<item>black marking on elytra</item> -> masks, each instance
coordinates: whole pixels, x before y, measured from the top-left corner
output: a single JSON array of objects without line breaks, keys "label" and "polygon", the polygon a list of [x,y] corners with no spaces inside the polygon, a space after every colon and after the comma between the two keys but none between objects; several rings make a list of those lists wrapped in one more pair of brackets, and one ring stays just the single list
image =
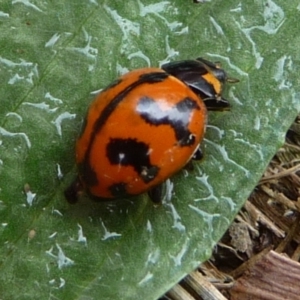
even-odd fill
[{"label": "black marking on elytra", "polygon": [[159,167],[151,164],[149,156],[149,146],[144,143],[131,138],[125,139],[115,138],[111,138],[106,148],[106,154],[111,164],[115,165],[128,166],[132,166],[137,173],[142,179],[145,183],[149,183],[151,181],[155,178],[159,171]]},{"label": "black marking on elytra", "polygon": [[[96,121],[95,121],[88,145],[82,165],[84,166],[84,170],[84,179],[87,185],[93,185],[99,183],[95,179],[95,173],[90,164],[90,154],[95,138],[99,133],[109,117],[123,100],[125,99],[127,95],[131,92],[137,87],[144,84],[154,84],[160,82],[162,82],[170,76],[164,72],[152,72],[150,73],[142,74],[138,79],[126,87],[117,94],[103,110]],[[93,175],[91,180],[87,175],[86,177],[85,174],[89,174],[89,173]],[[118,83],[116,80],[112,85],[113,88]]]},{"label": "black marking on elytra", "polygon": [[154,99],[145,96],[140,99],[136,110],[140,115],[147,123],[155,126],[166,125],[170,125],[174,131],[177,141],[181,147],[193,145],[195,141],[195,136],[189,131],[188,127],[190,120],[190,115],[193,110],[200,110],[200,107],[194,99],[187,97],[183,99],[175,105],[168,110],[162,110],[158,104]]},{"label": "black marking on elytra", "polygon": [[86,160],[78,165],[78,170],[82,181],[88,186],[94,186],[99,184],[96,172],[95,171],[89,163],[86,163]]},{"label": "black marking on elytra", "polygon": [[126,183],[120,182],[121,183],[117,183],[110,186],[109,189],[113,197],[119,197],[126,196],[127,194],[127,188],[126,190],[127,185]]}]

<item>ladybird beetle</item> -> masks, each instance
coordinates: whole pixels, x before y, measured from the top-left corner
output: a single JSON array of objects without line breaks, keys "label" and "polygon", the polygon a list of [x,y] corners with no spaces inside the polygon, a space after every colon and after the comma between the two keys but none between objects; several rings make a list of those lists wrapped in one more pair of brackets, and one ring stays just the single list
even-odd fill
[{"label": "ladybird beetle", "polygon": [[222,97],[222,88],[225,81],[236,82],[237,80],[227,78],[226,72],[217,64],[212,63],[202,58],[168,63],[159,68],[143,68],[129,72],[122,76],[100,92],[90,106],[83,125],[82,131],[76,143],[76,161],[78,169],[78,176],[65,193],[67,199],[71,204],[77,202],[78,192],[84,190],[90,195],[99,200],[110,200],[130,195],[137,195],[147,191],[152,201],[158,204],[161,200],[163,182],[188,164],[192,158],[199,158],[201,153],[199,147],[205,133],[207,117],[207,110],[225,110],[229,108],[229,102]]}]

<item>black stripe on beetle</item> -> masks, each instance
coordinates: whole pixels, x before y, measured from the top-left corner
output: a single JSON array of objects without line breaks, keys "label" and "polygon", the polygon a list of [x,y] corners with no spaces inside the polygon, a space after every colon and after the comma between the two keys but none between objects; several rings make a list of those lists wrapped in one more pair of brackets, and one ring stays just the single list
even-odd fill
[{"label": "black stripe on beetle", "polygon": [[170,125],[174,131],[177,140],[180,146],[190,146],[194,144],[195,140],[195,136],[190,132],[188,128],[190,117],[191,112],[195,109],[200,111],[200,107],[194,99],[187,97],[182,100],[168,110],[162,110],[159,106],[157,102],[149,97],[145,96],[140,99],[136,110],[140,115],[147,123],[155,126],[166,125]]},{"label": "black stripe on beetle", "polygon": [[159,171],[159,167],[152,165],[149,158],[150,150],[148,145],[135,139],[130,138],[126,139],[116,138],[111,138],[109,142],[106,147],[106,155],[110,163],[114,165],[127,166],[132,166],[137,173],[145,183],[149,183],[151,181],[155,178]]},{"label": "black stripe on beetle", "polygon": [[[97,119],[94,124],[93,129],[85,155],[80,172],[85,183],[89,186],[98,185],[97,178],[95,172],[90,164],[89,159],[93,143],[95,138],[107,121],[107,120],[117,107],[126,97],[128,94],[138,86],[144,84],[152,84],[162,82],[170,76],[164,72],[153,72],[140,75],[139,79],[126,87],[118,94],[112,99],[110,103],[106,106]],[[108,86],[113,88],[116,84],[121,82],[120,78],[119,81],[116,81],[111,85]],[[150,178],[147,174],[143,179],[146,183],[148,177]],[[148,173],[155,173],[154,170]],[[108,88],[103,89],[106,91]]]}]

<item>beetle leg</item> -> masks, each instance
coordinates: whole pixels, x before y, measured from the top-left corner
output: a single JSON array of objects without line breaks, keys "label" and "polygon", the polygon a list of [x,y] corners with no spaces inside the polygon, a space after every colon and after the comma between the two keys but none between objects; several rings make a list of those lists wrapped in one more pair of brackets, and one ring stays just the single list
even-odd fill
[{"label": "beetle leg", "polygon": [[150,190],[149,189],[148,194],[150,198],[153,203],[158,205],[162,203],[163,184],[160,184],[154,187]]}]

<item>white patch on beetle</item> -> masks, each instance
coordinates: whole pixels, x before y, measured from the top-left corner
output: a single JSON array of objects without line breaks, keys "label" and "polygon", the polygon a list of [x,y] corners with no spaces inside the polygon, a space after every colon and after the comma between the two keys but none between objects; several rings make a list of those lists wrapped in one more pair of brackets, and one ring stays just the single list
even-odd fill
[{"label": "white patch on beetle", "polygon": [[125,157],[125,154],[124,153],[120,153],[118,154],[119,158],[119,163],[120,165]]}]

